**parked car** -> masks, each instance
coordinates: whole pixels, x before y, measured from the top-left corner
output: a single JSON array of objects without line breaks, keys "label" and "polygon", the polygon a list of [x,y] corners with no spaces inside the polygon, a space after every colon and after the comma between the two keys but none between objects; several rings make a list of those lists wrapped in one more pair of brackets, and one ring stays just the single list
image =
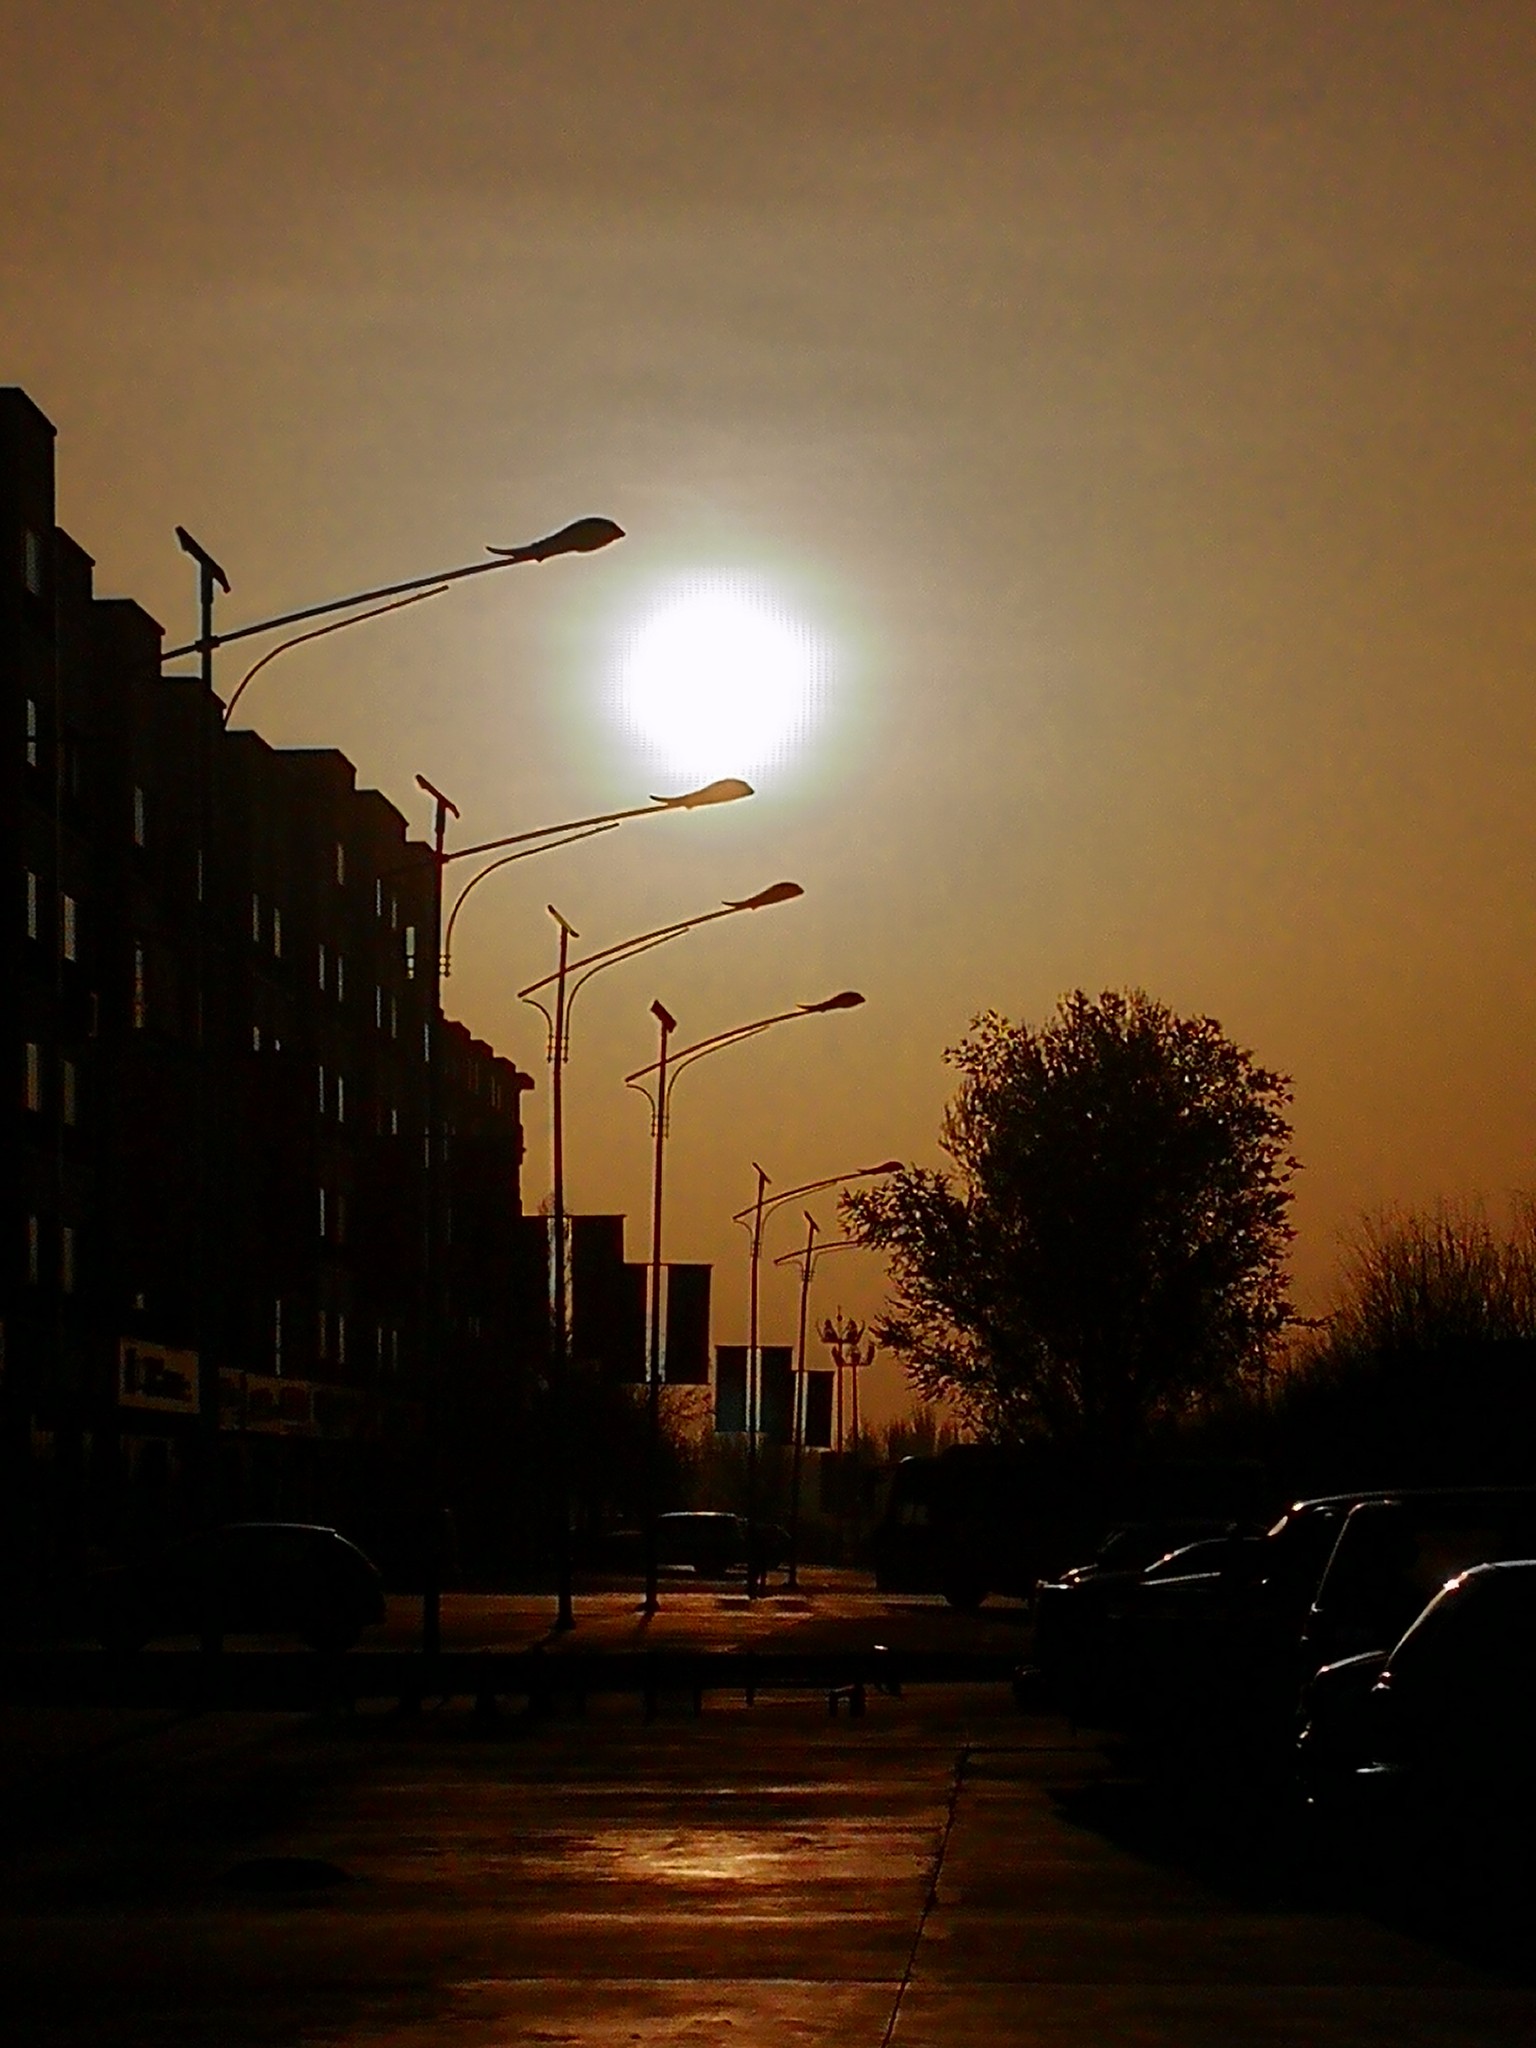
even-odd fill
[{"label": "parked car", "polygon": [[1092,1558],[1035,1587],[1034,1660],[1055,1697],[1078,1719],[1093,1720],[1116,1690],[1109,1665],[1125,1603],[1142,1583],[1230,1568],[1233,1557],[1254,1540],[1231,1523],[1183,1520],[1124,1524],[1110,1531]]},{"label": "parked car", "polygon": [[1442,1585],[1471,1565],[1536,1556],[1536,1488],[1483,1487],[1415,1490],[1360,1503],[1347,1515],[1303,1625],[1299,1649],[1299,1680],[1304,1683],[1317,1669],[1355,1654],[1385,1650],[1398,1640]]},{"label": "parked car", "polygon": [[1320,1666],[1349,1651],[1385,1654],[1442,1583],[1467,1564],[1536,1553],[1536,1489],[1525,1488],[1383,1489],[1294,1503],[1261,1541],[1232,1558],[1226,1570],[1168,1574],[1138,1584],[1117,1618],[1115,1718],[1179,1738],[1214,1729],[1279,1763],[1289,1747],[1302,1690]]},{"label": "parked car", "polygon": [[959,1611],[972,1611],[993,1593],[1031,1600],[1037,1586],[1089,1552],[1095,1538],[1107,1525],[1118,1531],[1126,1562],[1139,1568],[1187,1537],[1214,1532],[1249,1514],[1262,1475],[1245,1461],[1156,1462],[1113,1476],[1086,1472],[1045,1446],[1007,1447],[964,1442],[932,1455],[902,1459],[891,1472],[883,1513],[870,1538],[870,1553],[880,1591],[939,1592]]},{"label": "parked car", "polygon": [[1532,1741],[1532,1702],[1536,1695],[1536,1560],[1511,1560],[1471,1566],[1440,1589],[1390,1651],[1361,1653],[1321,1668],[1307,1688],[1296,1752],[1299,1786],[1313,1814],[1402,1831],[1402,1841],[1444,1849],[1448,1839],[1479,1857],[1517,1846],[1525,1857],[1536,1814],[1536,1745]]},{"label": "parked car", "polygon": [[1109,1685],[1100,1716],[1107,1722],[1198,1746],[1213,1729],[1226,1738],[1289,1741],[1297,1693],[1297,1649],[1307,1614],[1345,1519],[1366,1494],[1343,1494],[1293,1502],[1261,1538],[1232,1542],[1214,1554],[1202,1546],[1185,1567],[1139,1579],[1108,1618],[1104,1663]]},{"label": "parked car", "polygon": [[211,1595],[212,1617],[221,1633],[291,1634],[318,1651],[350,1648],[364,1629],[385,1620],[382,1583],[377,1569],[359,1548],[330,1527],[297,1523],[251,1522],[223,1526],[212,1541],[185,1541],[131,1564],[108,1568],[94,1575],[89,1591],[94,1631],[109,1650],[131,1653],[156,1637],[200,1632]]},{"label": "parked car", "polygon": [[[658,1561],[665,1570],[689,1569],[701,1577],[719,1578],[746,1567],[750,1527],[745,1517],[730,1513],[711,1511],[676,1511],[658,1517]],[[782,1567],[788,1550],[788,1532],[774,1523],[757,1522],[758,1569],[765,1572]]]}]

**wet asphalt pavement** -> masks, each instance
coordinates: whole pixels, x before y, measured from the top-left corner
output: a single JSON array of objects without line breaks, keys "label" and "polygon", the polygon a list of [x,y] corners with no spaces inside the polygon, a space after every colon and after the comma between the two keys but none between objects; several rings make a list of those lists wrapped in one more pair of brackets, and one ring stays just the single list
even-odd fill
[{"label": "wet asphalt pavement", "polygon": [[[460,1703],[405,1721],[381,1709],[326,1719],[227,1715],[76,1717],[73,1736],[36,1741],[30,1769],[11,1741],[0,1874],[0,1950],[9,2040],[30,2044],[214,2044],[466,2044],[889,2044],[1199,2048],[1209,2045],[1495,2048],[1536,2039],[1536,1994],[1513,1959],[1409,1930],[1350,1895],[1296,1890],[1241,1853],[1242,1827],[1182,1833],[1095,1743],[1054,1718],[1020,1713],[1005,1685],[913,1689],[900,1701],[874,1695],[858,1721],[817,1695],[712,1696],[699,1718],[678,1698],[647,1725],[635,1699],[594,1700],[583,1717],[479,1721]],[[711,1629],[737,1626],[727,1604],[698,1617]]]}]

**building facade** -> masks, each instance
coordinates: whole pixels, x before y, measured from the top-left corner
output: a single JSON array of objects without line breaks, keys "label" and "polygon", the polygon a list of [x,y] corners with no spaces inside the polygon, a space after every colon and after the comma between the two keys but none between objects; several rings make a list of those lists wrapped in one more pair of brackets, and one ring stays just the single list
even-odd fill
[{"label": "building facade", "polygon": [[[452,1495],[473,1482],[456,1448],[517,1424],[516,1361],[528,1351],[519,1246],[522,1073],[458,1025],[443,1026],[438,1051],[445,1147],[439,1297],[428,1294],[431,852],[338,751],[273,749],[251,732],[225,732],[220,704],[197,678],[162,673],[160,626],[134,603],[95,597],[90,557],[55,524],[53,427],[22,391],[0,390],[0,845],[7,899],[0,941],[0,1059],[8,1079],[0,1115],[0,1459],[9,1570],[34,1583],[82,1555],[241,1515],[330,1519],[401,1560],[430,1498],[443,1492],[469,1524],[491,1526],[496,1507]],[[427,1342],[437,1298],[442,1341]]]}]

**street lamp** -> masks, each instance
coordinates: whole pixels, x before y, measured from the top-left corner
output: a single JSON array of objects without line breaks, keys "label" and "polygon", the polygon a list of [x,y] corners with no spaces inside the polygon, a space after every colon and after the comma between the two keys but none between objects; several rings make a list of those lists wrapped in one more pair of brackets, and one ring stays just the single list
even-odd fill
[{"label": "street lamp", "polygon": [[[571,1584],[568,1402],[569,1394],[569,1337],[566,1280],[563,1068],[569,1057],[570,1014],[577,994],[597,974],[716,920],[794,900],[805,892],[798,883],[779,882],[745,899],[724,902],[719,908],[642,933],[572,962],[568,944],[580,935],[553,905],[546,906],[560,931],[557,969],[516,993],[542,1012],[548,1024],[553,1192],[553,1281],[551,1358],[561,1500],[557,1537],[557,1627],[565,1631],[574,1625]],[[722,783],[695,794],[694,803],[727,801],[752,792],[745,783]],[[541,998],[552,988],[552,1009]],[[688,808],[687,798],[675,802]]]},{"label": "street lamp", "polygon": [[211,655],[218,647],[318,618],[331,616],[413,593],[434,594],[451,583],[524,563],[545,561],[562,555],[594,552],[624,537],[624,530],[610,519],[586,516],[534,542],[510,548],[487,547],[493,559],[369,589],[250,623],[221,634],[213,630],[214,587],[228,593],[231,587],[223,570],[183,527],[175,528],[179,545],[198,562],[200,570],[200,632],[196,639],[165,651],[164,661],[195,653],[202,657],[204,680],[212,687]]},{"label": "street lamp", "polygon": [[[461,815],[451,800],[420,774],[417,785],[433,799],[432,867],[433,887],[427,945],[430,977],[427,1028],[427,1212],[425,1237],[427,1301],[427,1376],[434,1413],[442,1392],[445,1305],[442,1265],[446,1162],[442,1120],[442,982],[449,972],[449,947],[454,922],[469,892],[486,876],[509,861],[552,850],[635,819],[695,809],[753,794],[749,785],[737,780],[719,781],[676,797],[652,798],[648,804],[535,829],[448,851],[445,844],[448,818]],[[434,1656],[440,1644],[440,1583],[435,1549],[429,1546],[423,1613],[423,1650]],[[454,863],[503,849],[515,848],[475,874],[454,902],[445,933],[443,919],[446,868]],[[435,1423],[432,1434],[434,1459],[440,1450]],[[434,1490],[441,1489],[434,1473]]]},{"label": "street lamp", "polygon": [[[488,863],[465,884],[452,905],[443,939],[441,972],[445,978],[451,974],[451,946],[453,929],[465,900],[481,881],[511,862],[608,831],[628,820],[708,807],[754,795],[753,787],[737,778],[725,778],[675,797],[651,797],[649,804],[592,816],[459,849],[446,858],[456,861],[509,847],[515,849]],[[527,844],[544,840],[547,844]]]},{"label": "street lamp", "polygon": [[658,1605],[658,1548],[660,1400],[660,1296],[661,1292],[664,1147],[670,1128],[670,1099],[677,1079],[685,1069],[705,1057],[756,1036],[780,1023],[863,1004],[863,995],[846,990],[827,999],[751,1021],[699,1040],[674,1055],[668,1052],[676,1021],[658,1000],[651,1007],[660,1029],[660,1059],[626,1076],[625,1084],[645,1096],[652,1108],[653,1172],[647,1362],[648,1410],[648,1488],[645,1613],[654,1613]]},{"label": "street lamp", "polygon": [[798,1551],[803,1461],[806,1428],[808,1296],[815,1266],[821,1259],[834,1253],[865,1248],[859,1239],[844,1238],[817,1247],[815,1241],[821,1227],[809,1211],[804,1212],[808,1235],[803,1248],[777,1257],[775,1266],[795,1264],[800,1272],[793,1422],[790,1541],[787,1584],[790,1591],[798,1590]]},{"label": "street lamp", "polygon": [[865,1343],[865,1325],[852,1318],[844,1319],[839,1308],[837,1320],[825,1319],[819,1333],[822,1342],[831,1350],[837,1375],[837,1401],[839,1450],[844,1447],[842,1425],[843,1418],[842,1387],[844,1371],[848,1373],[850,1386],[852,1441],[856,1453],[860,1439],[858,1387],[858,1373],[872,1364],[879,1348],[873,1336]]},{"label": "street lamp", "polygon": [[[256,621],[221,634],[213,628],[216,593],[230,594],[230,579],[219,561],[182,525],[174,528],[179,547],[197,565],[199,629],[196,639],[164,651],[161,664],[195,653],[199,663],[195,678],[203,687],[196,720],[195,778],[197,913],[194,926],[194,981],[198,1003],[193,1069],[194,1142],[198,1185],[198,1290],[199,1408],[202,1421],[200,1511],[208,1530],[217,1522],[218,1370],[211,1341],[211,1303],[218,1287],[211,1265],[217,1243],[211,1225],[218,1165],[217,1104],[210,1084],[207,1018],[211,942],[209,905],[215,882],[210,871],[218,758],[206,713],[214,694],[214,655],[217,647],[320,619],[334,620],[330,625],[295,635],[255,664],[243,678],[222,718],[226,725],[234,703],[259,670],[287,648],[440,593],[451,583],[520,564],[597,551],[624,537],[622,528],[608,518],[585,516],[529,544],[488,550],[492,559],[355,593]],[[436,845],[438,892],[434,954],[441,930],[442,799],[438,798]],[[216,1654],[221,1643],[210,1603],[205,1601],[202,1636],[205,1653]],[[435,1045],[439,1003],[435,989],[430,1032]]]},{"label": "street lamp", "polygon": [[[749,1600],[757,1595],[757,1548],[756,1543],[758,1406],[760,1402],[760,1365],[758,1350],[760,1262],[764,1224],[769,1215],[791,1201],[831,1187],[900,1170],[901,1161],[889,1160],[879,1165],[836,1174],[782,1191],[770,1200],[765,1196],[772,1179],[757,1162],[753,1162],[758,1184],[755,1199],[731,1219],[750,1229],[749,1294],[749,1341],[746,1368],[748,1463],[748,1542],[747,1587]],[[853,1006],[844,1000],[839,1006]]]}]

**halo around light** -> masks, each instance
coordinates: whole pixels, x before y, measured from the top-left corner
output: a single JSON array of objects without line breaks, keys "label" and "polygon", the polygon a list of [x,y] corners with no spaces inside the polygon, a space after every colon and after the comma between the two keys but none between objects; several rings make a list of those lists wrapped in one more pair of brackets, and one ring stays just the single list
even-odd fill
[{"label": "halo around light", "polygon": [[804,740],[815,720],[825,679],[826,655],[813,634],[762,584],[743,576],[719,573],[681,579],[661,591],[623,640],[617,664],[617,709],[621,721],[660,769],[699,782],[724,774],[749,775],[779,764]]}]

